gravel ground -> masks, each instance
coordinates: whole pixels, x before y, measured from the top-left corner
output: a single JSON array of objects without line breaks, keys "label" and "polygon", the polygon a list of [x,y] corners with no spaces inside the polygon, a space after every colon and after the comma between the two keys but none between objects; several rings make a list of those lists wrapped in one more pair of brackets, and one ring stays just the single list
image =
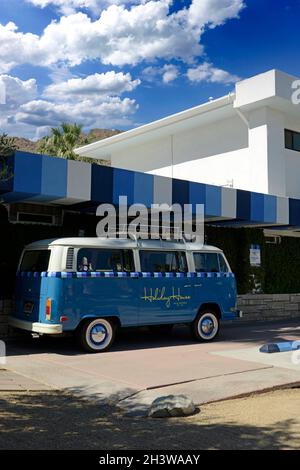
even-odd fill
[{"label": "gravel ground", "polygon": [[94,449],[101,450],[138,449],[149,450],[154,449],[185,450],[218,449],[300,449],[300,388],[276,391],[202,406],[199,414],[187,418],[157,419],[134,419],[121,416],[116,408],[105,407],[59,393],[50,392],[10,393],[5,392],[0,394],[0,449]]}]

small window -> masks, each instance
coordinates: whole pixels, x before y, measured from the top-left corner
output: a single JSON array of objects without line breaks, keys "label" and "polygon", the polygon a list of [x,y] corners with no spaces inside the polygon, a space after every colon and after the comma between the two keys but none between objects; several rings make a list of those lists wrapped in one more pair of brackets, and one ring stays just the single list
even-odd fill
[{"label": "small window", "polygon": [[285,130],[285,147],[288,149],[300,152],[300,133],[298,132],[293,131],[289,130]]},{"label": "small window", "polygon": [[218,254],[216,253],[194,253],[194,258],[195,268],[196,272],[219,272],[219,267]]},{"label": "small window", "polygon": [[187,272],[187,264],[186,257],[184,252],[166,251],[150,251],[140,251],[140,256],[141,268],[142,272]]},{"label": "small window", "polygon": [[223,255],[219,253],[218,255],[219,261],[220,272],[224,273],[227,272],[228,272],[228,267]]},{"label": "small window", "polygon": [[103,249],[86,248],[78,250],[77,263],[77,271],[94,271],[98,272],[105,271],[110,272],[134,271],[133,253],[131,250]]},{"label": "small window", "polygon": [[33,250],[31,251],[26,251],[23,256],[20,268],[21,271],[29,271],[44,272],[48,270],[49,261],[50,257],[50,250]]}]

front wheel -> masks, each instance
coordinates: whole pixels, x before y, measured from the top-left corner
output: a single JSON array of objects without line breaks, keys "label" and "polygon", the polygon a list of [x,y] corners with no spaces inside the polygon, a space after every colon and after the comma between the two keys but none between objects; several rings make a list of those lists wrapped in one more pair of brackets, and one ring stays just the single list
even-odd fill
[{"label": "front wheel", "polygon": [[115,326],[111,320],[107,319],[98,318],[87,321],[83,324],[79,330],[78,335],[79,341],[82,348],[86,351],[92,353],[103,352],[108,350],[112,345],[114,341],[115,335]]},{"label": "front wheel", "polygon": [[200,312],[192,324],[192,333],[195,339],[199,341],[206,342],[212,341],[218,335],[219,329],[219,319],[215,311],[209,310],[205,310]]}]

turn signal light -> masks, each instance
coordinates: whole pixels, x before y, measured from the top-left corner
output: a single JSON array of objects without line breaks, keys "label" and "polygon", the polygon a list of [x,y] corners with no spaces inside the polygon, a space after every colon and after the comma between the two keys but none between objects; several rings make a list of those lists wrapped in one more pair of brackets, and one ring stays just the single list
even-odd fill
[{"label": "turn signal light", "polygon": [[50,320],[51,318],[51,300],[52,299],[48,298],[46,300],[46,320]]}]

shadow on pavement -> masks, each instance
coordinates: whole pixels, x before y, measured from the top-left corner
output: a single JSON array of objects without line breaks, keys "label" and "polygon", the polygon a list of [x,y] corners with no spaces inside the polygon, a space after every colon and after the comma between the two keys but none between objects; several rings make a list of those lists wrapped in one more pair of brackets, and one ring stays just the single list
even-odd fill
[{"label": "shadow on pavement", "polygon": [[289,419],[260,427],[239,424],[235,422],[228,422],[211,424],[199,414],[196,423],[194,417],[178,419],[134,419],[121,416],[115,408],[87,402],[80,399],[58,393],[40,393],[0,394],[0,449],[94,449],[101,450],[142,449],[146,450],[157,449],[181,450],[220,449],[291,449],[297,440],[295,429],[295,420]]},{"label": "shadow on pavement", "polygon": [[[251,343],[279,342],[296,339],[300,339],[300,323],[293,321],[286,321],[282,322],[271,322],[247,324],[226,324],[222,327],[218,338],[215,339],[214,343],[243,343],[251,345]],[[122,351],[138,350],[143,349],[152,349],[193,344],[195,343],[191,336],[189,327],[185,326],[175,326],[170,334],[162,334],[150,332],[147,328],[127,329],[120,330],[110,353]],[[13,356],[33,354],[52,353],[69,356],[83,354],[73,337],[60,338],[56,338],[44,336],[39,338],[32,338],[28,335],[20,335],[18,338],[7,340],[7,356]]]}]

